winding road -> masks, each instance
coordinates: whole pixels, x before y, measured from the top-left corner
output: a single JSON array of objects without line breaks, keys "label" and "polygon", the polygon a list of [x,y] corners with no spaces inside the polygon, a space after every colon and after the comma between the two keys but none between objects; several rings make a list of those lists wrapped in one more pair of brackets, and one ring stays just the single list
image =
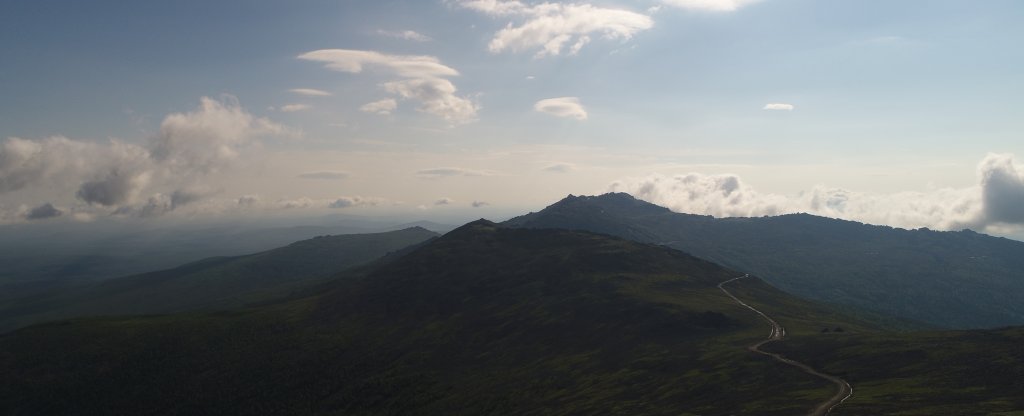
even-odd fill
[{"label": "winding road", "polygon": [[746,349],[756,353],[768,356],[778,361],[797,368],[806,373],[826,380],[836,385],[837,389],[836,394],[813,409],[808,416],[826,416],[836,407],[852,396],[853,388],[848,382],[840,378],[822,373],[805,364],[786,358],[780,354],[767,352],[760,349],[765,344],[781,340],[785,337],[785,329],[773,319],[759,310],[747,304],[728,291],[724,286],[729,283],[749,277],[748,274],[719,283],[718,288],[739,304],[755,312],[771,324],[771,331],[768,338],[750,346]]}]

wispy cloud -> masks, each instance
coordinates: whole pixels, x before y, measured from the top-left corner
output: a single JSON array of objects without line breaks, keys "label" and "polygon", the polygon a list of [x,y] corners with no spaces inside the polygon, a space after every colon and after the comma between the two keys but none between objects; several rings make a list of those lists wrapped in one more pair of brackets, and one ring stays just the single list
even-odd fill
[{"label": "wispy cloud", "polygon": [[478,176],[491,176],[492,173],[485,171],[454,167],[443,167],[439,168],[424,169],[417,171],[416,174],[422,177],[433,178],[465,176],[471,177]]},{"label": "wispy cloud", "polygon": [[497,32],[487,47],[493,54],[506,51],[519,52],[529,50],[537,50],[535,57],[560,55],[567,47],[570,54],[576,54],[596,36],[612,40],[628,40],[638,33],[653,27],[654,22],[649,16],[628,10],[599,7],[588,4],[568,4],[547,2],[531,5],[519,1],[485,0],[464,0],[457,3],[461,7],[481,12],[494,17],[512,17],[518,19],[518,24],[512,23]]},{"label": "wispy cloud", "polygon": [[571,172],[575,169],[575,165],[568,163],[556,163],[551,165],[550,165],[543,168],[543,171],[549,172],[562,173],[566,173]]},{"label": "wispy cloud", "polygon": [[288,91],[299,95],[310,96],[333,96],[330,92],[325,91],[316,89],[304,88],[295,88]]},{"label": "wispy cloud", "polygon": [[305,172],[298,175],[299,178],[307,179],[330,180],[338,180],[347,178],[350,176],[348,172],[338,171],[313,171],[311,172]]},{"label": "wispy cloud", "polygon": [[327,68],[340,72],[357,73],[363,72],[367,68],[372,68],[404,79],[382,83],[384,89],[402,99],[420,102],[419,111],[434,115],[455,123],[464,123],[475,119],[478,107],[472,100],[456,95],[457,89],[447,78],[460,75],[458,71],[442,63],[436,57],[415,55],[389,55],[374,51],[329,49],[308,52],[300,55],[299,59],[324,63]]},{"label": "wispy cloud", "polygon": [[378,30],[377,33],[384,36],[400,39],[418,42],[427,42],[433,40],[430,37],[417,32],[412,30],[396,31]]},{"label": "wispy cloud", "polygon": [[360,111],[382,115],[390,115],[397,107],[397,101],[394,99],[383,99],[369,103],[368,103],[360,107]]},{"label": "wispy cloud", "polygon": [[762,0],[662,0],[663,3],[669,6],[686,9],[720,12],[730,12],[735,11],[745,6],[756,3]]},{"label": "wispy cloud", "polygon": [[578,120],[585,120],[589,117],[578,97],[560,97],[541,100],[535,103],[534,108],[536,111],[545,113],[564,118],[574,118]]},{"label": "wispy cloud", "polygon": [[286,112],[295,112],[304,111],[312,108],[312,106],[305,104],[288,104],[280,107],[279,111]]}]

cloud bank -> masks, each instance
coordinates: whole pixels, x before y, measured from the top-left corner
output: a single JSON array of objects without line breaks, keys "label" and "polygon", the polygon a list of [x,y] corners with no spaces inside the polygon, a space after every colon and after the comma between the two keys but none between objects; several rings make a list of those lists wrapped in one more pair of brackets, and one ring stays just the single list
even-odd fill
[{"label": "cloud bank", "polygon": [[[297,133],[268,119],[255,117],[243,109],[233,97],[226,96],[220,101],[205,97],[201,98],[199,107],[189,112],[169,114],[162,122],[159,131],[146,147],[113,139],[105,143],[78,141],[62,137],[52,137],[39,140],[8,138],[0,143],[0,194],[31,188],[44,188],[67,193],[64,197],[73,197],[90,207],[113,208],[112,214],[123,215],[156,216],[210,195],[188,191],[200,184],[210,175],[230,168],[242,150],[264,136],[294,137]],[[37,217],[48,211],[43,207],[38,207]],[[141,197],[146,192],[153,192],[149,198]]]},{"label": "cloud bank", "polygon": [[609,186],[609,191],[630,193],[636,197],[681,212],[727,217],[751,217],[802,212],[843,219],[908,228],[925,227],[942,230],[956,230],[967,228],[982,230],[1008,226],[1015,227],[1024,226],[1024,167],[1015,163],[1011,154],[988,154],[978,166],[979,185],[962,189],[945,188],[924,192],[907,192],[879,195],[834,188],[818,187],[796,196],[790,196],[759,192],[743,182],[736,174],[706,175],[697,173],[669,176],[659,174],[616,181]]}]

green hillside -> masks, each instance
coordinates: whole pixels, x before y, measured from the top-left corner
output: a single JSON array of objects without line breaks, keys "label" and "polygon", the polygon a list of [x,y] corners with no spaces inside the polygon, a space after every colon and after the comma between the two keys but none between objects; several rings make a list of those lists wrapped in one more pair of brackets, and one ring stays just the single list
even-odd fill
[{"label": "green hillside", "polygon": [[196,310],[227,309],[258,301],[285,296],[351,267],[368,263],[389,253],[437,237],[436,233],[417,227],[384,233],[323,236],[294,243],[284,247],[246,256],[209,258],[172,269],[113,279],[78,287],[40,290],[37,294],[4,301],[0,309],[0,331],[49,320],[86,316],[169,313]]},{"label": "green hillside", "polygon": [[[766,336],[767,326],[758,316],[733,302],[715,286],[739,273],[671,249],[573,231],[504,229],[480,220],[456,230],[360,278],[333,282],[333,289],[312,297],[238,311],[132,318],[88,319],[30,327],[0,337],[0,407],[14,414],[321,414],[368,415],[591,414],[656,415],[801,414],[832,394],[831,385],[747,351],[745,347]],[[792,331],[816,337],[818,327],[843,326],[848,333],[870,333],[869,326],[852,321],[752,280],[737,290],[786,311]]]},{"label": "green hillside", "polygon": [[917,321],[944,328],[977,328],[1024,324],[1024,302],[1019,301],[1024,288],[1024,243],[967,231],[955,232],[898,229],[800,214],[758,218],[722,218],[676,213],[625,194],[608,194],[594,197],[569,197],[540,211],[509,220],[506,224],[514,227],[576,229],[609,234],[638,241],[666,245],[724,265],[760,276],[778,288],[802,297],[845,307],[859,313],[865,310],[907,321]]}]

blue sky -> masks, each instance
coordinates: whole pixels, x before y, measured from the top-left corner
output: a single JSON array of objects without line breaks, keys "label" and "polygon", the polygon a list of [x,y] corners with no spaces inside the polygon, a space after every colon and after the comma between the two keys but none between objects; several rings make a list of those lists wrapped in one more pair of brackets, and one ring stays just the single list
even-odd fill
[{"label": "blue sky", "polygon": [[553,2],[493,0],[401,1],[262,1],[91,2],[15,0],[0,8],[0,166],[0,222],[184,219],[206,216],[264,215],[275,212],[432,213],[450,209],[476,216],[508,215],[541,207],[565,195],[621,190],[680,211],[732,216],[806,212],[903,227],[970,228],[1005,234],[1018,231],[1024,215],[1002,207],[1024,202],[1024,171],[1013,156],[1024,155],[1024,48],[1019,48],[1024,5],[1014,1],[926,1],[678,0]]}]

